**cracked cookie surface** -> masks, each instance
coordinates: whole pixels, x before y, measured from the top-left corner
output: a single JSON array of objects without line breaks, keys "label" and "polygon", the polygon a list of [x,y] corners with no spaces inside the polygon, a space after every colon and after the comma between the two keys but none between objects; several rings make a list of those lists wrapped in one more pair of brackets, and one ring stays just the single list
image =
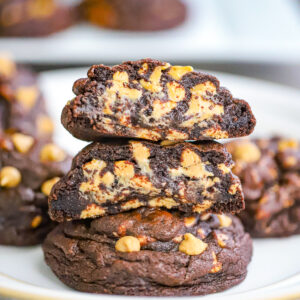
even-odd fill
[{"label": "cracked cookie surface", "polygon": [[244,208],[243,196],[239,179],[231,171],[233,164],[230,155],[222,145],[216,142],[208,141],[193,143],[156,143],[138,140],[122,140],[109,140],[88,145],[74,158],[71,171],[55,185],[49,198],[49,212],[52,219],[58,221],[100,217],[106,214],[113,214],[143,206],[154,207],[165,207],[169,209],[178,209],[183,211],[200,213],[211,212],[236,212]]},{"label": "cracked cookie surface", "polygon": [[158,209],[141,208],[137,210],[90,220],[83,220],[62,223],[49,234],[43,245],[46,262],[62,282],[75,289],[86,292],[129,295],[160,296],[167,296],[202,295],[222,291],[240,283],[245,278],[252,253],[252,242],[249,235],[245,233],[238,218],[230,216],[209,214],[203,215],[188,215],[178,212],[170,212]]},{"label": "cracked cookie surface", "polygon": [[148,59],[132,62],[128,62],[112,67],[101,65],[93,65],[88,72],[88,78],[80,79],[75,82],[73,90],[77,97],[67,103],[62,112],[62,123],[71,134],[80,139],[90,141],[97,141],[104,137],[116,137],[139,138],[155,141],[162,140],[189,140],[218,139],[244,136],[248,135],[253,131],[256,122],[249,106],[245,101],[234,98],[228,90],[221,87],[217,78],[207,74],[193,71],[191,66],[173,66],[164,62]]}]

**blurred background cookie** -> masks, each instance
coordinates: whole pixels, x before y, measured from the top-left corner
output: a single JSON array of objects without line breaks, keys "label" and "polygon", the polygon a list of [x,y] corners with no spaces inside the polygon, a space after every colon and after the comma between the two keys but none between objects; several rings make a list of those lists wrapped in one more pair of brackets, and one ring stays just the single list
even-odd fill
[{"label": "blurred background cookie", "polygon": [[47,212],[48,210],[47,199],[52,187],[65,173],[68,169],[71,163],[70,158],[61,148],[54,144],[39,140],[29,135],[19,133],[0,135],[0,244],[21,246],[34,245],[42,242],[47,233],[54,227],[54,223],[50,219]]},{"label": "blurred background cookie", "polygon": [[240,213],[240,217],[245,226],[246,230],[254,237],[271,237],[288,236],[294,234],[300,233],[300,146],[299,142],[293,139],[279,138],[276,137],[268,139],[261,139],[238,141],[227,144],[228,151],[232,153],[233,159],[236,163],[233,171],[241,180],[245,197],[246,209]]},{"label": "blurred background cookie", "polygon": [[76,11],[75,7],[65,6],[60,5],[58,1],[52,0],[2,0],[0,3],[0,36],[18,36],[22,37],[33,36],[45,36],[65,29],[72,25],[76,20]]},{"label": "blurred background cookie", "polygon": [[37,75],[27,68],[23,66],[19,66],[12,60],[9,57],[0,55],[0,131],[7,131],[11,132],[18,131],[28,134],[45,138],[52,135],[54,128],[54,124],[46,112],[45,101],[38,86],[37,79]]},{"label": "blurred background cookie", "polygon": [[37,75],[23,66],[18,65],[12,60],[5,56],[0,56],[0,244],[23,246],[38,244],[43,240],[45,236],[54,225],[48,216],[47,198],[54,183],[67,172],[72,162],[68,154],[53,142],[54,124],[47,112],[44,99],[39,88]]},{"label": "blurred background cookie", "polygon": [[92,24],[113,29],[137,31],[150,31],[166,29],[178,26],[186,19],[186,7],[181,1],[175,0],[84,0],[82,7],[84,18]]}]

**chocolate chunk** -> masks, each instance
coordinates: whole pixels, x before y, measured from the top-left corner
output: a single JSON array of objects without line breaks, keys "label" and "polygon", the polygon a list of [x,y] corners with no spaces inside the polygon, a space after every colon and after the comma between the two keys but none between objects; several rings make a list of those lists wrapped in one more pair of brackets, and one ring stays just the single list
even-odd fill
[{"label": "chocolate chunk", "polygon": [[[176,296],[203,295],[223,291],[243,281],[247,272],[247,267],[252,255],[252,242],[249,235],[244,232],[242,225],[236,217],[227,217],[231,222],[226,227],[221,225],[218,215],[211,215],[203,222],[200,215],[186,216],[182,213],[176,212],[171,213],[164,210],[144,208],[130,212],[89,220],[85,220],[62,223],[50,233],[43,244],[43,248],[46,262],[60,280],[74,289],[85,292],[129,295],[152,296]],[[192,225],[185,220],[193,218]]]},{"label": "chocolate chunk", "polygon": [[246,230],[254,237],[271,237],[288,236],[294,234],[300,233],[300,146],[299,142],[293,139],[275,137],[270,139],[257,139],[250,141],[238,141],[227,144],[227,148],[231,152],[236,163],[233,172],[240,177],[245,195],[246,209],[240,213],[240,217],[245,226]]},{"label": "chocolate chunk", "polygon": [[249,106],[245,101],[233,98],[228,90],[219,86],[219,81],[213,76],[199,72],[194,72],[192,67],[171,66],[170,64],[150,59],[146,59],[138,61],[125,63],[112,67],[101,65],[93,65],[88,72],[88,78],[79,80],[75,82],[73,89],[77,96],[65,106],[62,115],[62,123],[69,132],[79,139],[90,141],[97,141],[105,137],[118,137],[139,138],[156,141],[161,140],[193,140],[216,139],[245,136],[250,134],[253,130],[256,122]]},{"label": "chocolate chunk", "polygon": [[85,148],[74,158],[71,171],[56,184],[49,198],[50,214],[53,220],[60,221],[74,219],[93,218],[107,214],[113,214],[143,206],[154,207],[165,207],[169,209],[177,209],[187,212],[235,212],[243,209],[244,203],[239,179],[231,173],[233,163],[229,154],[222,145],[211,141],[206,141],[194,143],[177,143],[165,145],[139,140],[124,140],[108,140],[91,144]]},{"label": "chocolate chunk", "polygon": [[84,17],[87,21],[95,25],[119,30],[142,31],[152,31],[166,29],[178,26],[186,19],[186,7],[181,1],[175,0],[96,0],[84,0],[82,6]]}]

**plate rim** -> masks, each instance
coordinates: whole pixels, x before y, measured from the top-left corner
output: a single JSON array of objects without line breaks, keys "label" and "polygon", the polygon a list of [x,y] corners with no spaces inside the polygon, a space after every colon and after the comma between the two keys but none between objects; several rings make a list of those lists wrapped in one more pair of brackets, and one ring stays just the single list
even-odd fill
[{"label": "plate rim", "polygon": [[[3,291],[3,296],[10,297],[17,299],[44,300],[57,300],[76,299],[80,300],[89,299],[95,299],[100,297],[104,300],[112,300],[117,298],[115,297],[128,298],[130,297],[138,299],[142,297],[136,296],[115,295],[97,294],[92,294],[75,291],[55,291],[55,295],[44,295],[48,292],[53,290],[47,288],[41,287],[19,280],[7,275],[0,273],[0,290],[0,296]],[[300,273],[299,273],[280,281],[248,292],[247,291],[231,295],[223,295],[220,293],[206,295],[209,296],[215,296],[216,299],[229,300],[238,300],[242,296],[244,300],[264,299],[265,300],[281,300],[298,299],[300,296],[300,287],[298,284],[291,293],[287,291],[291,288],[289,281],[293,282],[295,277],[300,278]],[[22,287],[24,284],[24,289],[14,289],[11,287],[2,287],[2,280],[14,283],[19,283]],[[281,284],[284,280],[287,283],[285,289],[277,290],[276,286]],[[164,297],[161,299],[185,299],[186,297],[193,298],[197,298],[190,296],[183,297]],[[34,288],[41,293],[34,293],[27,290],[29,288]],[[148,300],[157,299],[157,297],[147,297]],[[273,291],[269,290],[273,287]],[[270,291],[269,295],[266,294]]]}]

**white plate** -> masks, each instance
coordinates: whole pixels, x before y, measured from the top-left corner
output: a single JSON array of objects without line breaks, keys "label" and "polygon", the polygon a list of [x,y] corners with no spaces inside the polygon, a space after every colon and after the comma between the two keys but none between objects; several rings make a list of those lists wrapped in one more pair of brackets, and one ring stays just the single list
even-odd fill
[{"label": "white plate", "polygon": [[[300,5],[294,0],[183,0],[187,4],[189,16],[186,22],[180,26],[174,29],[155,32],[127,32],[107,30],[85,24],[80,24],[46,38],[0,38],[0,50],[12,53],[17,60],[30,63],[79,64],[87,64],[101,61],[109,63],[116,61],[134,59],[141,57],[153,57],[164,60],[201,62],[214,61],[247,61],[281,63],[294,63],[300,61]],[[70,2],[79,0],[69,0]]]},{"label": "white plate", "polygon": [[[283,297],[287,299],[288,295],[292,296],[296,294],[300,297],[300,261],[299,257],[300,245],[300,235],[288,238],[261,240],[254,240],[254,254],[246,280],[241,284],[225,292],[205,297],[205,299],[266,299],[274,297]],[[43,255],[40,247],[19,248],[0,246],[0,286],[0,295],[11,296],[22,299],[121,299],[125,297],[117,296],[94,295],[79,293],[71,290],[62,284],[52,273],[43,261]],[[295,137],[300,139],[300,91],[269,83],[243,77],[214,73],[221,81],[222,85],[226,86],[232,91],[234,95],[246,99],[251,104],[258,121],[255,135],[269,135],[275,133],[284,134]],[[51,72],[45,72],[41,77],[41,84],[47,98],[50,112],[58,125],[60,116],[62,108],[67,101],[73,97],[71,89],[73,82],[77,79],[85,76],[87,69],[74,69]],[[78,141],[65,131],[62,126],[58,126],[56,138],[59,143],[75,155],[86,143]]]}]

